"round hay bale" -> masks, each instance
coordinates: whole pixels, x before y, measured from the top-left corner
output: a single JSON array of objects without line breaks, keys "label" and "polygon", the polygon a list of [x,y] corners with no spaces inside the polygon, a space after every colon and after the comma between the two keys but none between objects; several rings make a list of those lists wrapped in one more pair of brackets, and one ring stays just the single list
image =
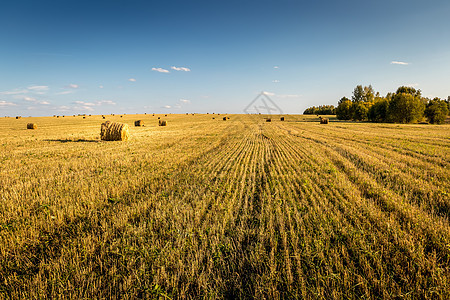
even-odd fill
[{"label": "round hay bale", "polygon": [[160,118],[161,117],[158,117],[158,121]]},{"label": "round hay bale", "polygon": [[101,124],[101,139],[107,141],[127,141],[129,138],[129,128],[127,124],[115,122],[106,121],[106,122]]},{"label": "round hay bale", "polygon": [[37,124],[35,123],[28,123],[27,125],[27,129],[37,129]]},{"label": "round hay bale", "polygon": [[284,121],[285,119],[286,118],[282,117],[281,116],[280,121]]},{"label": "round hay bale", "polygon": [[329,123],[329,119],[327,118],[322,118],[321,116],[320,120],[320,124],[328,124]]},{"label": "round hay bale", "polygon": [[136,120],[134,123],[136,128],[137,127],[144,126],[144,124],[143,120]]},{"label": "round hay bale", "polygon": [[164,115],[167,117],[167,114]]},{"label": "round hay bale", "polygon": [[227,117],[223,117],[223,121],[226,121],[227,119]]},{"label": "round hay bale", "polygon": [[271,122],[271,120],[272,119],[268,118],[267,117],[266,122]]},{"label": "round hay bale", "polygon": [[16,119],[20,119],[22,117],[20,116],[16,116]]},{"label": "round hay bale", "polygon": [[83,119],[86,119],[85,115],[84,117],[83,115]]},{"label": "round hay bale", "polygon": [[164,120],[159,120],[159,126],[166,126],[167,124],[168,123]]}]

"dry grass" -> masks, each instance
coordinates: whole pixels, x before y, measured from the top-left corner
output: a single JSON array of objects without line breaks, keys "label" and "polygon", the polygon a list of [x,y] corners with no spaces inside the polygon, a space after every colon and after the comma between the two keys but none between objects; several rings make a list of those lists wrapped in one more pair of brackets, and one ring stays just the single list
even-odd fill
[{"label": "dry grass", "polygon": [[[126,143],[101,143],[97,132],[102,116],[92,116],[85,120],[78,118],[52,118],[0,119],[0,298],[11,299],[213,298],[396,299],[448,299],[450,295],[450,126],[380,124],[332,122],[326,127],[317,123],[317,117],[290,116],[288,121],[263,125],[260,116],[233,115],[230,121],[211,124],[210,115],[183,116],[171,115],[170,130],[163,130],[154,124],[151,116],[137,115],[111,116],[111,122],[122,121],[131,127],[137,118],[153,125],[132,132],[134,138]],[[25,130],[27,121],[39,124],[39,131]]]}]

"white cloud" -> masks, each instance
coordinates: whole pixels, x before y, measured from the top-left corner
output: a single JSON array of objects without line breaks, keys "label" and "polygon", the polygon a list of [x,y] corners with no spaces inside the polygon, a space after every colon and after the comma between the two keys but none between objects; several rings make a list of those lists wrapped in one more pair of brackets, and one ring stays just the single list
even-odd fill
[{"label": "white cloud", "polygon": [[67,90],[65,91],[64,91],[56,93],[56,95],[63,95],[75,93],[74,92],[73,90]]},{"label": "white cloud", "polygon": [[48,86],[43,86],[34,85],[30,86],[26,89],[33,91],[42,92],[50,90]]},{"label": "white cloud", "polygon": [[0,92],[0,94],[5,95],[10,95],[25,94],[29,92],[28,90],[20,90],[16,89],[12,91],[10,91]]},{"label": "white cloud", "polygon": [[170,71],[162,68],[152,68],[152,71],[156,71],[162,73],[170,73]]},{"label": "white cloud", "polygon": [[69,111],[70,109],[70,107],[66,106],[60,106],[56,108],[56,110],[61,111]]},{"label": "white cloud", "polygon": [[102,85],[100,85],[99,88],[102,89],[105,87]]},{"label": "white cloud", "polygon": [[276,94],[271,92],[265,91],[263,91],[262,94],[269,96],[273,96]]},{"label": "white cloud", "polygon": [[36,99],[31,97],[24,97],[23,100],[27,101],[32,102],[36,101]]},{"label": "white cloud", "polygon": [[188,68],[184,67],[178,67],[172,66],[171,69],[178,71],[183,71],[187,72],[192,71]]},{"label": "white cloud", "polygon": [[277,80],[273,80],[272,82],[275,83],[279,83],[281,81]]},{"label": "white cloud", "polygon": [[49,105],[51,103],[47,101],[40,101],[39,104],[45,105]]},{"label": "white cloud", "polygon": [[400,61],[391,61],[391,64],[400,65],[409,65],[409,63]]},{"label": "white cloud", "polygon": [[136,79],[135,78],[131,78],[127,80],[131,82],[136,82]]},{"label": "white cloud", "polygon": [[75,89],[79,88],[79,85],[75,84],[70,84],[66,87],[68,88]]},{"label": "white cloud", "polygon": [[272,68],[276,69],[279,69],[279,66],[275,66]]},{"label": "white cloud", "polygon": [[187,104],[191,103],[191,101],[186,99],[180,99],[179,101],[183,103]]},{"label": "white cloud", "polygon": [[95,109],[90,106],[82,106],[81,109],[89,111],[95,111],[93,110]]},{"label": "white cloud", "polygon": [[102,101],[97,101],[97,105],[104,105],[102,104],[109,105],[116,105],[116,103],[110,100],[100,100]]},{"label": "white cloud", "polygon": [[97,104],[88,102],[80,101],[74,101],[74,105],[75,104],[86,106],[94,106]]},{"label": "white cloud", "polygon": [[1,100],[0,101],[0,107],[7,106],[15,106],[16,104],[14,103]]},{"label": "white cloud", "polygon": [[170,105],[167,105],[163,106],[163,108],[170,109],[172,107]]}]

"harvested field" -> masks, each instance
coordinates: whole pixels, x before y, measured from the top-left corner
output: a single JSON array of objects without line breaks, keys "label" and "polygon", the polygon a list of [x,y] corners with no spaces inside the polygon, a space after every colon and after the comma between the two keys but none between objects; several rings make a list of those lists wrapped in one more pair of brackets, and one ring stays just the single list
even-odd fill
[{"label": "harvested field", "polygon": [[[170,116],[170,126],[163,129],[152,122],[151,115],[110,116],[112,122],[119,121],[129,125],[132,138],[126,143],[101,143],[98,132],[102,117],[94,115],[88,118],[29,118],[25,121],[8,118],[0,118],[0,240],[0,298],[28,299],[65,298],[244,298],[367,299],[417,298],[449,299],[450,293],[450,126],[379,124],[340,122],[328,116],[331,121],[327,126],[320,125],[316,116],[291,116],[282,123],[277,115],[269,125],[258,115],[233,115],[229,121],[211,124],[211,116],[204,114]],[[137,119],[154,125],[136,129],[132,126]],[[26,122],[39,123],[39,130],[26,130]]]}]

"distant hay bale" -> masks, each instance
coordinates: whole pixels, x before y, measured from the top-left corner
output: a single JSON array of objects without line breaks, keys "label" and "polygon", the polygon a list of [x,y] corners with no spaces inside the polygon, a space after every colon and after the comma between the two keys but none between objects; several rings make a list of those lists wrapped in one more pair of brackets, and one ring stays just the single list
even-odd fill
[{"label": "distant hay bale", "polygon": [[137,127],[144,126],[144,124],[143,120],[136,120],[134,123],[136,128]]},{"label": "distant hay bale", "polygon": [[230,117],[227,117],[227,119],[230,119]]},{"label": "distant hay bale", "polygon": [[27,125],[27,129],[37,129],[37,124],[35,123],[28,123]]},{"label": "distant hay bale", "polygon": [[268,118],[267,117],[266,122],[271,122],[271,120],[272,119]]},{"label": "distant hay bale", "polygon": [[107,117],[103,116],[102,115],[102,119],[105,119]]},{"label": "distant hay bale", "polygon": [[282,117],[281,116],[280,121],[284,121],[285,119],[286,118]]},{"label": "distant hay bale", "polygon": [[101,139],[107,141],[127,141],[129,138],[129,128],[127,124],[126,124],[115,122],[106,121],[106,122],[101,124]]},{"label": "distant hay bale", "polygon": [[16,116],[16,119],[20,119],[22,117],[20,116]]},{"label": "distant hay bale", "polygon": [[226,121],[227,119],[227,117],[223,117],[223,121]]},{"label": "distant hay bale", "polygon": [[211,118],[214,120],[215,118],[216,117]]},{"label": "distant hay bale", "polygon": [[320,117],[320,124],[328,124],[329,123],[329,119],[328,118],[324,118]]},{"label": "distant hay bale", "polygon": [[167,117],[167,114],[164,115]]},{"label": "distant hay bale", "polygon": [[166,126],[167,124],[168,123],[164,120],[159,120],[159,126]]},{"label": "distant hay bale", "polygon": [[161,117],[158,117],[158,121],[160,118]]},{"label": "distant hay bale", "polygon": [[84,117],[83,115],[83,119],[86,119],[85,115]]},{"label": "distant hay bale", "polygon": [[124,116],[121,115],[120,117],[122,118]]}]

